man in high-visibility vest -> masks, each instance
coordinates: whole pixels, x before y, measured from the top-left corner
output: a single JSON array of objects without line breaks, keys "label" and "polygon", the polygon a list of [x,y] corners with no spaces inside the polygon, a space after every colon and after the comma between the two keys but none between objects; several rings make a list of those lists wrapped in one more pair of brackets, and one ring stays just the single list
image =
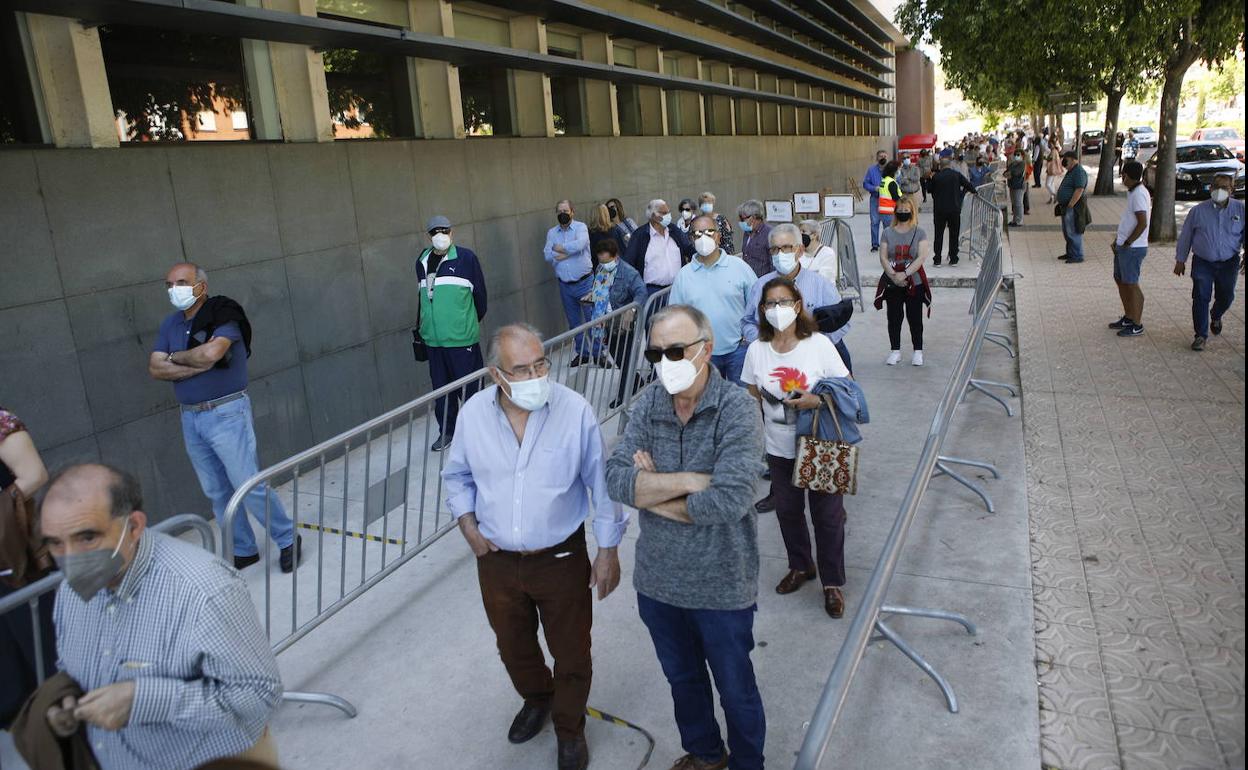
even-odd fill
[{"label": "man in high-visibility vest", "polygon": [[[895,179],[899,167],[896,161],[889,161],[884,167],[879,187],[877,210],[877,217],[882,229],[890,227],[897,201],[902,195],[898,184]],[[873,236],[874,234],[874,219],[873,221]]]}]

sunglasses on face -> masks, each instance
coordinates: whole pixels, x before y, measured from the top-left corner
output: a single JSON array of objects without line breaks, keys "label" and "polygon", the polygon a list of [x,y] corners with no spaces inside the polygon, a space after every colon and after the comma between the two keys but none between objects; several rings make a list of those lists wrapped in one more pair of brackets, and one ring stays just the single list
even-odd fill
[{"label": "sunglasses on face", "polygon": [[428,234],[431,236],[438,234],[450,234],[450,228],[438,227],[439,228],[434,228],[428,231]]},{"label": "sunglasses on face", "polygon": [[646,360],[651,364],[658,364],[662,358],[666,358],[670,361],[676,362],[683,360],[687,349],[706,340],[700,338],[690,343],[679,345],[673,345],[666,348],[648,347],[643,354]]},{"label": "sunglasses on face", "polygon": [[712,237],[716,236],[717,230],[713,228],[708,229],[690,231],[694,237],[705,236]]},{"label": "sunglasses on face", "polygon": [[692,213],[694,209],[690,208],[683,207],[679,209],[681,212],[685,212]]}]

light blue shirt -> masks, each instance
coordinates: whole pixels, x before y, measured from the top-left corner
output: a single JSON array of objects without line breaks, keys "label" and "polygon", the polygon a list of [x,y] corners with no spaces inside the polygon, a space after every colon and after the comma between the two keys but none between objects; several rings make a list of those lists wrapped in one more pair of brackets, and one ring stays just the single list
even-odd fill
[{"label": "light blue shirt", "polygon": [[[592,271],[592,261],[590,253],[590,241],[587,226],[582,222],[574,220],[567,227],[557,225],[549,229],[544,248],[544,254],[546,261],[554,266],[556,277],[563,282],[571,282],[583,277]],[[553,247],[557,245],[562,246],[568,255],[566,259],[557,260]]]},{"label": "light blue shirt", "polygon": [[1201,203],[1189,210],[1176,246],[1176,262],[1186,262],[1189,253],[1209,262],[1223,262],[1237,257],[1244,244],[1245,202],[1230,197],[1225,207],[1218,207],[1210,200]]},{"label": "light blue shirt", "polygon": [[481,534],[504,551],[530,551],[548,548],[566,540],[594,512],[593,531],[599,547],[616,547],[620,542],[629,521],[621,506],[609,498],[605,473],[604,441],[593,409],[583,397],[563,385],[551,382],[549,403],[529,415],[522,442],[518,442],[498,399],[498,386],[491,386],[472,396],[460,410],[454,441],[441,474],[446,490],[446,503],[455,518],[474,512]]},{"label": "light blue shirt", "polygon": [[[804,308],[812,314],[815,309],[839,303],[842,299],[834,284],[815,271],[803,268],[798,271],[794,282],[802,296]],[[757,279],[751,289],[746,313],[741,321],[742,334],[747,344],[758,339],[758,320],[757,309],[762,297],[763,286],[769,281],[779,276],[775,270]],[[834,343],[840,342],[851,328],[851,324],[847,323],[835,332],[824,335]]]},{"label": "light blue shirt", "polygon": [[745,313],[751,287],[757,279],[753,269],[740,258],[726,253],[721,250],[718,259],[710,265],[704,265],[697,257],[678,271],[669,298],[669,304],[684,304],[694,306],[710,319],[715,338],[713,355],[722,355],[735,351],[741,342],[741,317]]}]

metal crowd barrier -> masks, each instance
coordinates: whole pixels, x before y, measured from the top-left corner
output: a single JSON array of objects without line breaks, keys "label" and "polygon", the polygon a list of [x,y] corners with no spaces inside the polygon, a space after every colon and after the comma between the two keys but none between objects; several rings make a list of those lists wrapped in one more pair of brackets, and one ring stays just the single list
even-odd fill
[{"label": "metal crowd barrier", "polygon": [[983,257],[984,251],[982,244],[978,250],[972,247],[972,240],[977,231],[977,226],[982,226],[981,217],[977,216],[980,212],[975,206],[975,202],[978,198],[984,203],[989,203],[994,190],[994,182],[977,186],[975,195],[963,195],[960,217],[959,250],[968,254],[971,261],[977,261]]},{"label": "metal crowd barrier", "polygon": [[617,426],[618,435],[622,435],[627,423],[627,408],[644,382],[642,362],[642,354],[647,343],[651,319],[656,312],[667,306],[672,288],[668,286],[649,296],[640,313],[635,319],[631,335],[632,349],[622,375],[621,389],[627,388],[625,401],[617,411],[620,417]]},{"label": "metal crowd barrier", "polygon": [[[20,609],[22,605],[27,605],[31,616],[35,656],[35,662],[37,682],[41,685],[45,679],[45,662],[43,658],[43,633],[39,609],[42,598],[56,591],[62,581],[62,572],[54,571],[44,577],[9,594],[0,599],[0,616]],[[148,529],[173,535],[192,529],[199,533],[204,549],[216,553],[216,544],[214,530],[207,520],[200,516],[188,513],[176,515],[151,525]]]},{"label": "metal crowd barrier", "polygon": [[1001,270],[1001,241],[997,240],[987,252],[977,281],[972,325],[931,422],[916,470],[910,481],[906,493],[828,678],[797,757],[795,770],[816,770],[822,761],[847,698],[850,686],[869,644],[882,640],[889,641],[937,683],[951,713],[958,713],[958,700],[949,682],[887,623],[894,616],[924,617],[956,622],[972,635],[977,633],[976,626],[963,615],[945,610],[915,608],[886,604],[885,599],[903,547],[927,488],[933,478],[944,474],[971,485],[949,469],[952,463],[989,469],[997,478],[1000,474],[989,464],[941,455],[941,448],[958,407],[972,385],[979,353],[993,315],[992,310],[1003,281]]},{"label": "metal crowd barrier", "polygon": [[864,303],[860,273],[857,261],[856,247],[852,231],[847,221],[839,218],[826,218],[818,221],[820,242],[826,245],[834,242],[837,256],[837,271],[836,286],[843,299],[855,299],[860,311],[864,309]]},{"label": "metal crowd barrier", "polygon": [[[243,501],[253,489],[268,484],[263,513],[264,537],[259,539],[265,571],[261,616],[275,655],[284,651],[453,529],[456,522],[444,504],[440,474],[446,454],[426,451],[440,433],[437,415],[446,418],[455,398],[464,400],[491,382],[486,367],[264,469],[241,485],[230,500],[225,511],[222,555],[228,560],[233,556],[233,522],[243,511]],[[667,289],[650,297],[643,309],[634,303],[547,340],[543,345],[551,362],[550,379],[577,390],[591,403],[601,425],[625,410],[635,394],[631,387],[644,341],[636,334],[669,294]],[[273,548],[270,530],[272,490],[287,487],[286,507],[297,532],[311,533],[302,567],[275,579],[270,563]],[[286,699],[330,705],[354,718],[354,706],[334,694],[293,692]],[[580,352],[600,359],[571,365]]]}]

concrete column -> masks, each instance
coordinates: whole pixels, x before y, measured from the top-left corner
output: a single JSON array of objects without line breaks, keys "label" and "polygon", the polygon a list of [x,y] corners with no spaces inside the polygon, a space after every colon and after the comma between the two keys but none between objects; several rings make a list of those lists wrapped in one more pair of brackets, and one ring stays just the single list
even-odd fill
[{"label": "concrete column", "polygon": [[49,129],[56,147],[118,147],[120,142],[98,34],[95,28],[87,29],[73,19],[31,13],[26,17],[36,72],[43,94]]},{"label": "concrete column", "polygon": [[[780,105],[773,102],[759,102],[760,133],[764,135],[780,135]],[[778,93],[776,76],[768,74],[758,74],[758,90],[769,93]]]},{"label": "concrete column", "polygon": [[[330,116],[323,60],[321,54],[306,46],[293,44],[269,42],[269,50],[273,73],[273,82],[283,135],[286,142],[333,142],[333,126]],[[266,9],[316,16],[315,0],[262,0],[262,6]]]},{"label": "concrete column", "polygon": [[[641,130],[643,135],[656,135],[661,136],[667,134],[667,120],[666,105],[662,89],[651,86],[640,86],[638,90],[641,116]],[[637,69],[660,73],[664,72],[662,50],[659,46],[643,45],[636,48]]]},{"label": "concrete column", "polygon": [[[608,81],[584,80],[585,105],[584,109],[587,132],[591,136],[619,136],[620,132],[616,88],[615,84]],[[588,32],[581,35],[582,58],[587,61],[610,65],[614,65],[614,49],[609,33]]]},{"label": "concrete column", "polygon": [[[417,114],[417,135],[426,138],[463,138],[465,134],[461,94],[457,67],[445,62],[423,59],[409,59],[409,70],[416,94]],[[452,5],[448,0],[408,0],[409,19],[413,31],[450,37],[454,35]]]},{"label": "concrete column", "polygon": [[[735,132],[739,135],[758,135],[760,131],[759,102],[754,99],[739,99],[736,114]],[[753,90],[759,90],[758,73],[752,70],[737,67],[733,72],[734,84],[740,87]]]},{"label": "concrete column", "polygon": [[[551,137],[555,136],[550,80],[545,73],[512,70],[516,135],[524,137]],[[531,15],[512,17],[509,21],[512,47],[544,54],[548,52],[545,25],[540,17]]]}]

